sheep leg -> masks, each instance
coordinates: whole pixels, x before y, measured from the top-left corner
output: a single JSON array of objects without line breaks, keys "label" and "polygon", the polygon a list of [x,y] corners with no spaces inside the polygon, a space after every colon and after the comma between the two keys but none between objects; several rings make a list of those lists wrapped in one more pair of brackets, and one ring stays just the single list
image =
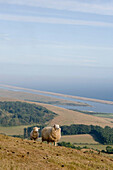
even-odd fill
[{"label": "sheep leg", "polygon": [[57,143],[55,141],[55,147]]},{"label": "sheep leg", "polygon": [[42,144],[44,140],[43,141],[43,137],[41,143]]}]

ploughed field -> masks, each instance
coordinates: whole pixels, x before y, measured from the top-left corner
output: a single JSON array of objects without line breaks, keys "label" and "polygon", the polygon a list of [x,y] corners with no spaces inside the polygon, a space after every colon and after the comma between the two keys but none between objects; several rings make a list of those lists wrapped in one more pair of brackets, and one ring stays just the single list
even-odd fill
[{"label": "ploughed field", "polygon": [[85,152],[74,149],[57,146],[52,146],[45,143],[37,142],[15,138],[3,135],[0,135],[0,169],[45,169],[49,170],[49,169],[53,170],[58,169],[72,169],[83,170],[88,169],[92,170],[97,169],[102,169],[100,170],[107,169],[112,170],[113,168],[113,158],[109,158],[97,153]]}]

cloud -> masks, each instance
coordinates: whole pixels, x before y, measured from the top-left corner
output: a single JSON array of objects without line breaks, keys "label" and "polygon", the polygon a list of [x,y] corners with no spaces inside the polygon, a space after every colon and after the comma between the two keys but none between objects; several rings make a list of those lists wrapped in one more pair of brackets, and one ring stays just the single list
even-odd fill
[{"label": "cloud", "polygon": [[91,26],[109,27],[113,27],[113,23],[104,22],[88,21],[82,20],[78,20],[66,19],[60,18],[44,17],[39,17],[27,16],[11,15],[4,14],[0,14],[0,20],[13,21],[28,22],[46,23],[51,24],[57,24],[72,25]]},{"label": "cloud", "polygon": [[86,0],[84,3],[84,0],[73,0],[75,1],[71,0],[53,0],[55,1],[51,0],[22,0],[16,1],[18,0],[0,0],[0,3],[11,4],[27,6],[31,6],[45,8],[60,10],[70,11],[77,12],[75,11],[81,12],[97,14],[104,15],[113,15],[113,2],[109,1],[106,2],[102,0],[98,1],[94,0],[96,1],[92,1],[94,2]]}]

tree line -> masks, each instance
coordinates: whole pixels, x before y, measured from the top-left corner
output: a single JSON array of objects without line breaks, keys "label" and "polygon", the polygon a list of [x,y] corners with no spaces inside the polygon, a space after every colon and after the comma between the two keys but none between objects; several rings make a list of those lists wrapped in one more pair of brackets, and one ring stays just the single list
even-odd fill
[{"label": "tree line", "polygon": [[81,124],[79,125],[74,124],[69,126],[64,125],[66,126],[62,126],[62,135],[69,135],[84,134],[94,134],[98,140],[101,144],[113,144],[113,128],[112,128],[108,126],[107,126],[103,128],[99,126],[89,125],[85,125]]}]

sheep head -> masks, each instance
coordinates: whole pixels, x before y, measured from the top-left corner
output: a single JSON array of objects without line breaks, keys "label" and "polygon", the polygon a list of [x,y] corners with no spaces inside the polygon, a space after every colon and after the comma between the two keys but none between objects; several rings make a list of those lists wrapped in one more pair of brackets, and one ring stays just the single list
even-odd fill
[{"label": "sheep head", "polygon": [[56,124],[53,126],[55,130],[59,129],[60,127],[60,126]]},{"label": "sheep head", "polygon": [[41,128],[35,127],[34,126],[33,131],[38,132],[38,130]]}]

